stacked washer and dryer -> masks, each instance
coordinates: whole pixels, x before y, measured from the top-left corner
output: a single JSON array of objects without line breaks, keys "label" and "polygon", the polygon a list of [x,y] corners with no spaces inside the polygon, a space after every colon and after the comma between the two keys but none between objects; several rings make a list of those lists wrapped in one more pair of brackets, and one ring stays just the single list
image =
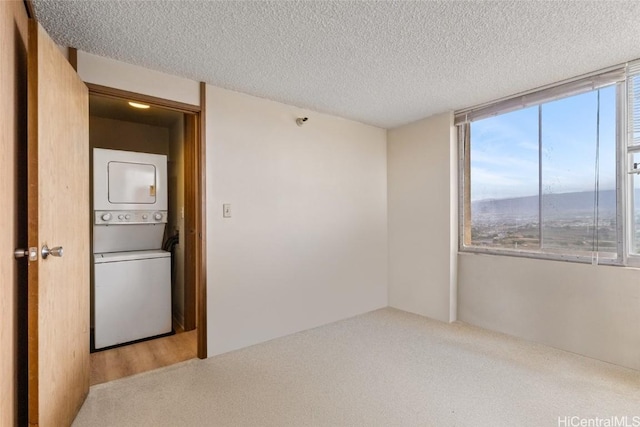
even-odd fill
[{"label": "stacked washer and dryer", "polygon": [[161,249],[167,221],[168,207],[167,184],[167,157],[163,155],[94,148],[93,153],[93,247],[94,269],[93,313],[95,350],[172,332],[171,297],[171,253]]}]

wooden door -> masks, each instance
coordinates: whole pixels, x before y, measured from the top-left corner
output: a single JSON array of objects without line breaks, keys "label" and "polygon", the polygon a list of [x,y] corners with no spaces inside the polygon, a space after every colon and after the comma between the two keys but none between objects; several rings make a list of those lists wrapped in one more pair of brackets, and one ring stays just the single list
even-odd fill
[{"label": "wooden door", "polygon": [[[30,260],[28,268],[29,390],[29,424],[43,426],[68,426],[73,421],[88,392],[89,386],[89,273],[90,261],[89,230],[89,187],[88,90],[51,39],[36,21],[29,20],[28,72],[28,247],[37,249],[37,260]],[[42,256],[43,245],[63,248],[62,256]]]}]

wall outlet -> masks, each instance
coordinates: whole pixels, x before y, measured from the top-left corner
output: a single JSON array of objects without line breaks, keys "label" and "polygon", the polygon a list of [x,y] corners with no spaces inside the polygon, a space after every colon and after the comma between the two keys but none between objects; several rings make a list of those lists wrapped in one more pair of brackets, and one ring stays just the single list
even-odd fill
[{"label": "wall outlet", "polygon": [[223,204],[223,218],[231,218],[231,205],[229,204]]}]

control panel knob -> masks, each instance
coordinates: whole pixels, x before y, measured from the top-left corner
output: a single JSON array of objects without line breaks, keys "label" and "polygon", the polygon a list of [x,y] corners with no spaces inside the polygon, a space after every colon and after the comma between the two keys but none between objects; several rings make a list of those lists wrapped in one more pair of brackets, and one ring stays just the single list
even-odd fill
[{"label": "control panel knob", "polygon": [[126,214],[125,217],[127,220],[131,219],[131,215],[130,214]]},{"label": "control panel knob", "polygon": [[124,215],[120,214],[119,216],[118,214],[118,219],[123,220],[124,219]]},{"label": "control panel knob", "polygon": [[148,219],[148,215],[147,214],[143,214],[142,217],[143,221],[144,220]]},{"label": "control panel knob", "polygon": [[159,221],[160,220],[162,219],[162,214],[160,213],[155,213],[154,215],[154,219]]},{"label": "control panel knob", "polygon": [[101,217],[102,220],[104,221],[108,221],[112,219],[112,217],[111,213],[104,213]]}]

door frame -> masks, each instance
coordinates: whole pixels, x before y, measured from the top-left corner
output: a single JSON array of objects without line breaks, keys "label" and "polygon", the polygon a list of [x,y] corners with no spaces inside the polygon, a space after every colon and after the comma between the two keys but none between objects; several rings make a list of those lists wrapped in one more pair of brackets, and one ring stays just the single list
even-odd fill
[{"label": "door frame", "polygon": [[[129,101],[135,101],[157,107],[185,113],[185,137],[184,141],[185,183],[185,284],[191,282],[194,286],[185,286],[185,330],[191,330],[197,325],[197,357],[201,359],[207,358],[206,287],[206,199],[205,182],[206,154],[205,149],[206,85],[200,82],[200,105],[194,105],[85,82],[89,90],[89,94]],[[69,54],[70,59],[75,59],[75,55]],[[70,53],[76,49],[69,49]]]}]

